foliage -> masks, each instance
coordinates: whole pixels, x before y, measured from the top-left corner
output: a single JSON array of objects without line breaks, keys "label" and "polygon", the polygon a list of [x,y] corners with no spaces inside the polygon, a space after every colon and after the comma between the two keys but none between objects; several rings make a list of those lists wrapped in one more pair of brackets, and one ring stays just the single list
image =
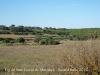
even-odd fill
[{"label": "foliage", "polygon": [[1,41],[4,43],[15,43],[15,40],[11,38],[0,38],[0,42]]},{"label": "foliage", "polygon": [[46,44],[51,45],[54,43],[54,39],[50,36],[48,38],[47,36],[46,43]]},{"label": "foliage", "polygon": [[10,40],[9,39],[5,39],[4,38],[3,43],[10,43]]},{"label": "foliage", "polygon": [[50,35],[49,37],[48,37],[45,39],[41,40],[40,44],[43,45],[55,45],[60,44],[59,41],[54,40]]},{"label": "foliage", "polygon": [[26,32],[14,32],[15,35],[28,35],[28,33]]},{"label": "foliage", "polygon": [[55,45],[57,45],[61,43],[57,40],[52,43]]},{"label": "foliage", "polygon": [[8,34],[23,35],[29,35],[27,34],[36,35],[41,35],[45,34],[54,35],[62,36],[66,36],[67,39],[72,40],[85,40],[92,39],[96,39],[100,38],[100,28],[85,28],[81,29],[83,28],[79,29],[72,29],[60,28],[56,29],[58,28],[46,27],[42,28],[40,27],[36,27],[32,26],[34,27],[19,25],[20,26],[15,26],[13,23],[12,25],[8,27],[4,25],[0,25],[0,34]]},{"label": "foliage", "polygon": [[0,38],[0,41],[4,40],[4,38]]},{"label": "foliage", "polygon": [[10,32],[8,31],[0,31],[0,34],[10,34]]},{"label": "foliage", "polygon": [[46,40],[44,39],[42,39],[40,43],[42,45],[46,45]]},{"label": "foliage", "polygon": [[25,39],[23,38],[17,38],[16,41],[20,43],[24,43],[25,41]]},{"label": "foliage", "polygon": [[41,40],[41,36],[40,35],[36,35],[34,39],[34,42],[39,43]]}]

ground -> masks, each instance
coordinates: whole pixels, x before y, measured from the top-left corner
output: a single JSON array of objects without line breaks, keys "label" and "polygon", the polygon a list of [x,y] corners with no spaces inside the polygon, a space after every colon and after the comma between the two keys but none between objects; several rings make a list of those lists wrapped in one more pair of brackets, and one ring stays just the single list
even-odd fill
[{"label": "ground", "polygon": [[[82,61],[81,56],[79,58],[78,51],[82,50],[81,52],[82,54],[83,50],[87,50],[87,49],[92,51],[90,53],[92,56],[93,50],[90,50],[94,48],[94,49],[98,48],[98,50],[100,46],[97,45],[95,45],[100,43],[99,41],[96,41],[96,44],[89,40],[87,41],[61,41],[61,44],[57,45],[30,45],[32,46],[28,45],[14,46],[0,46],[0,71],[2,75],[12,75],[10,74],[15,75],[59,75],[57,74],[61,75],[65,75],[69,72],[60,72],[56,70],[59,69],[57,68],[62,68],[63,70],[71,67],[83,66],[82,62],[81,64],[77,61]],[[39,71],[33,71],[33,69],[39,69]],[[78,75],[77,71],[74,75]],[[90,43],[93,43],[93,48],[89,48],[92,47],[92,44]],[[12,70],[12,72],[8,72],[6,71],[9,71],[10,68],[10,71]],[[41,72],[40,69],[45,70]],[[51,71],[44,71],[48,69]],[[71,62],[72,65],[71,66],[69,62]],[[14,68],[17,71],[13,71]],[[57,71],[52,71],[54,70],[53,69],[55,70]],[[73,64],[76,63],[75,65]],[[100,51],[99,49],[98,51]],[[24,68],[24,72],[23,70]],[[71,60],[73,61],[70,61]]]}]

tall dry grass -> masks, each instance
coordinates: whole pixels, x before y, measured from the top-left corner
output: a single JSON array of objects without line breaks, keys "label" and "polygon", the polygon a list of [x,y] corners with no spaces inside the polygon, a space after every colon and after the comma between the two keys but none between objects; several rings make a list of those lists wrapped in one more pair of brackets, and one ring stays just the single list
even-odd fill
[{"label": "tall dry grass", "polygon": [[[98,40],[89,40],[87,41],[62,41],[60,45],[49,45],[31,46],[0,46],[0,74],[3,75],[86,75],[86,71],[66,71],[68,68],[73,69],[75,68],[80,69],[84,68],[84,69],[88,68],[88,74],[94,75],[98,75],[97,72],[100,66],[99,58],[100,56],[100,41]],[[26,68],[27,69],[44,69],[44,71],[19,71],[21,72],[17,71],[9,72],[5,71],[6,67],[8,69],[22,69]],[[48,69],[50,70],[51,68],[51,71],[45,71],[46,68],[46,70]],[[99,60],[97,61],[96,62],[96,57]],[[98,61],[98,66],[97,64]]]}]

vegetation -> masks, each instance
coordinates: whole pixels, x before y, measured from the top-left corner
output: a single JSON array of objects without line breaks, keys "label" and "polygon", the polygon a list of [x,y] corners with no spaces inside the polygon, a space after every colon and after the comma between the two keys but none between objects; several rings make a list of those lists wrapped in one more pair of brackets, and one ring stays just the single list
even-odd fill
[{"label": "vegetation", "polygon": [[55,40],[54,39],[52,36],[48,36],[48,37],[44,39],[40,38],[43,36],[37,35],[36,37],[35,35],[34,42],[38,43],[42,45],[55,45],[60,44],[60,42]]},{"label": "vegetation", "polygon": [[7,39],[4,39],[3,42],[6,43],[10,43],[10,41],[7,37]]},{"label": "vegetation", "polygon": [[1,41],[4,43],[10,43],[15,39],[9,38],[0,38],[0,42]]},{"label": "vegetation", "polygon": [[[60,41],[64,43],[63,44],[57,45],[51,45],[33,46],[0,46],[0,74],[3,75],[12,75],[10,74],[17,75],[50,75],[88,75],[98,75],[98,70],[100,67],[100,65],[98,59],[100,59],[100,40],[91,41],[89,40],[87,41],[70,41],[64,42],[66,41]],[[73,69],[73,71],[66,71],[69,69],[67,68]],[[30,70],[31,69],[39,69],[38,71]],[[52,69],[48,71],[47,71],[44,69]],[[81,70],[79,71],[74,71],[76,69]],[[26,70],[22,71],[24,70],[22,69],[28,69]],[[84,71],[81,71],[82,70]]]},{"label": "vegetation", "polygon": [[[25,75],[88,75],[100,75],[98,74],[100,67],[100,62],[99,64],[100,54],[100,28],[89,28],[79,29],[75,29],[57,28],[59,29],[48,27],[43,27],[45,28],[37,27],[27,27],[20,25],[18,26],[12,25],[8,27],[4,25],[0,25],[0,74],[5,75],[20,75],[18,74]],[[69,69],[67,68],[76,70],[78,71],[65,71]],[[10,45],[9,47],[7,46],[3,46],[2,43],[5,45]],[[24,44],[29,44],[25,46],[24,47]],[[18,46],[17,46],[13,44],[18,44]],[[39,70],[37,71],[33,71],[37,69]],[[26,70],[24,72],[24,69],[28,69]],[[46,70],[49,69],[49,71]],[[28,46],[31,45],[33,46]],[[21,45],[22,43],[23,45]],[[38,45],[39,44],[41,45]]]},{"label": "vegetation", "polygon": [[35,42],[39,43],[41,40],[41,36],[40,35],[36,35],[34,39],[34,43]]},{"label": "vegetation", "polygon": [[23,35],[29,35],[27,34],[36,35],[42,35],[46,34],[53,35],[63,36],[67,39],[72,40],[82,40],[95,39],[100,38],[100,28],[91,28],[77,29],[72,29],[60,28],[56,29],[58,28],[44,27],[45,28],[37,27],[31,27],[19,25],[19,26],[12,25],[8,27],[4,25],[0,25],[0,34],[8,34]]},{"label": "vegetation", "polygon": [[[47,37],[44,44],[47,45],[55,45],[60,44],[59,41],[55,41],[50,35],[49,37]],[[42,43],[42,42],[41,41],[41,43]]]},{"label": "vegetation", "polygon": [[25,39],[21,38],[17,38],[16,41],[20,43],[24,43],[25,41]]}]

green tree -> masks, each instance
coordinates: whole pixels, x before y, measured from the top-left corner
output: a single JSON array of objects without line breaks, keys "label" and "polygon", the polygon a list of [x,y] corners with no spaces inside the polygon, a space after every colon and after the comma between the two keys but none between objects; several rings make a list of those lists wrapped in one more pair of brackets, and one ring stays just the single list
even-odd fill
[{"label": "green tree", "polygon": [[11,32],[14,32],[15,30],[15,25],[13,24],[9,27]]}]

